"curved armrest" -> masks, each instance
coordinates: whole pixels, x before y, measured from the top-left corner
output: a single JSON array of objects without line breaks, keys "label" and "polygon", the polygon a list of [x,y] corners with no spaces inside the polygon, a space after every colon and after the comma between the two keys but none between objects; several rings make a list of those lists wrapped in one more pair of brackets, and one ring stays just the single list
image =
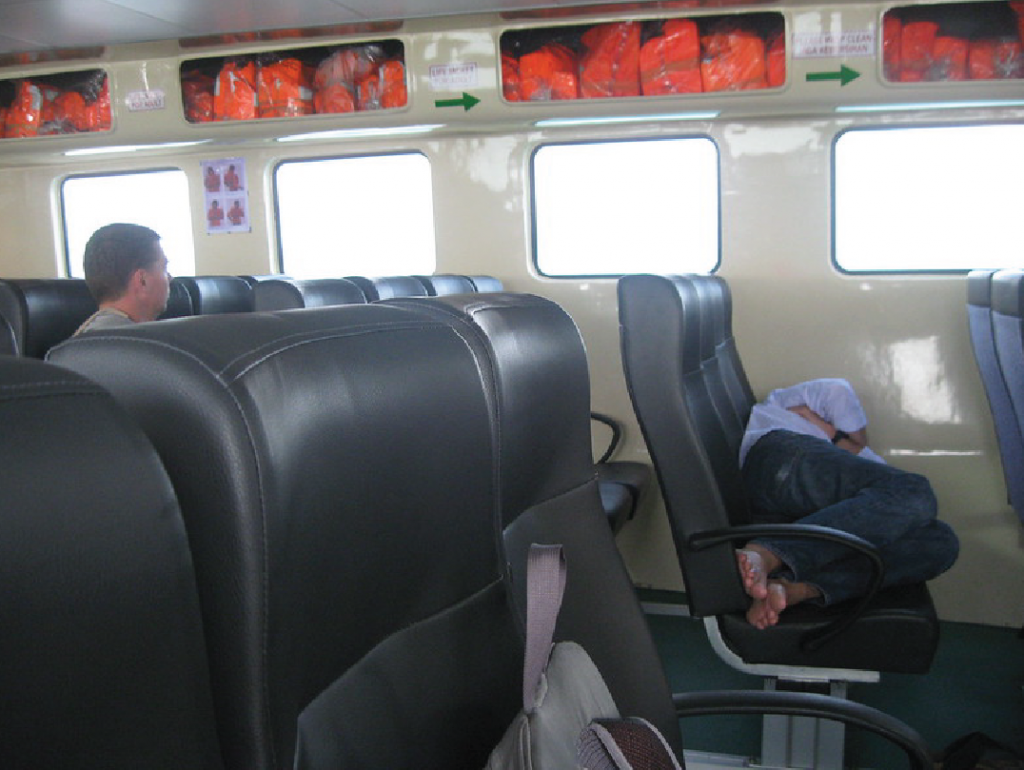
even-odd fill
[{"label": "curved armrest", "polygon": [[758,524],[725,528],[696,533],[687,540],[688,547],[696,551],[727,542],[747,541],[756,537],[779,537],[822,540],[842,544],[859,553],[868,559],[871,571],[867,589],[862,597],[852,604],[850,610],[834,621],[821,628],[807,632],[801,640],[801,647],[805,650],[812,651],[820,648],[831,639],[846,629],[862,615],[880,588],[884,577],[885,569],[878,551],[872,544],[857,536],[836,529],[814,525],[792,524]]},{"label": "curved armrest", "polygon": [[607,462],[617,448],[621,438],[622,429],[618,422],[610,416],[596,412],[590,412],[591,419],[606,425],[612,432],[611,438],[605,451],[597,461],[597,465]]},{"label": "curved armrest", "polygon": [[903,722],[874,708],[850,701],[819,694],[772,691],[705,691],[673,694],[673,702],[680,717],[735,714],[775,714],[830,719],[871,731],[903,750],[913,770],[932,770],[934,763],[927,745],[918,733]]}]

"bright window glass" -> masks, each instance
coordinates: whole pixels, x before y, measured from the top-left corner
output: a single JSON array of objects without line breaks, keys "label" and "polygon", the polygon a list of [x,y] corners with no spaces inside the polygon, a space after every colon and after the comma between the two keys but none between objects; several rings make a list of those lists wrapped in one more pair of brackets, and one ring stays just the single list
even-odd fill
[{"label": "bright window glass", "polygon": [[84,277],[83,258],[86,242],[95,230],[114,221],[149,226],[161,236],[161,245],[169,261],[169,270],[172,275],[195,275],[195,255],[187,176],[182,170],[158,171],[110,175],[70,177],[64,181],[62,188],[63,211],[69,276]]},{"label": "bright window glass", "polygon": [[834,257],[838,268],[850,272],[962,271],[1020,262],[1020,221],[1024,205],[1024,126],[1012,125],[960,127],[908,128],[846,131],[836,140],[834,152]]},{"label": "bright window glass", "polygon": [[544,275],[559,277],[637,273],[710,273],[719,263],[719,182],[717,149],[710,139],[699,137],[681,139],[630,141],[542,146],[533,154],[533,181],[536,267]]},{"label": "bright window glass", "polygon": [[284,162],[277,167],[275,178],[282,271],[296,278],[433,274],[436,262],[430,161],[420,153]]}]

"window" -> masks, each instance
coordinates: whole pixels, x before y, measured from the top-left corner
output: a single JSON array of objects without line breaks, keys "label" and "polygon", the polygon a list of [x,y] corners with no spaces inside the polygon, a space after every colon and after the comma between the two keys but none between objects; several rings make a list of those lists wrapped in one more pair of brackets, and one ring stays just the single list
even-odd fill
[{"label": "window", "polygon": [[97,228],[113,222],[124,222],[148,226],[160,234],[162,247],[169,260],[169,270],[172,275],[195,275],[195,256],[187,176],[181,169],[110,175],[70,177],[61,186],[68,274],[73,277],[84,277],[83,258],[86,242]]},{"label": "window", "polygon": [[710,273],[719,263],[719,185],[717,148],[709,138],[691,138],[541,146],[533,157],[534,244],[537,269],[543,274],[554,277],[613,275],[642,272],[663,273]]},{"label": "window", "polygon": [[914,128],[848,131],[837,138],[834,149],[834,259],[840,269],[850,272],[961,271],[1019,261],[1020,240],[1019,220],[1024,207],[1024,125],[991,125],[987,126]]},{"label": "window", "polygon": [[284,274],[302,279],[359,275],[368,276],[432,274],[436,265],[430,161],[420,153],[401,154],[286,162],[279,165],[275,174],[276,199],[282,267]]}]

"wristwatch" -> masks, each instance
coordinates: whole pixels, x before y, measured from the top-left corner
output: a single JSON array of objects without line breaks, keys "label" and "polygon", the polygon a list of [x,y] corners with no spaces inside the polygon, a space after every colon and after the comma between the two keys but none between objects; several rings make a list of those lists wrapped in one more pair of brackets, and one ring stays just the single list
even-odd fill
[{"label": "wristwatch", "polygon": [[838,442],[844,439],[849,439],[850,437],[848,433],[840,429],[836,429],[831,441],[832,444],[838,444]]}]

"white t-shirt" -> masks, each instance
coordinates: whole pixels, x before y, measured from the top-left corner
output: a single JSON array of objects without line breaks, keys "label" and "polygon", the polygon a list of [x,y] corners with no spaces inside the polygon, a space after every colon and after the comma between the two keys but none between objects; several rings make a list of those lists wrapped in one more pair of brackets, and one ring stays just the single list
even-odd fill
[{"label": "white t-shirt", "polygon": [[[803,404],[838,429],[850,434],[867,426],[867,417],[852,386],[842,378],[822,378],[775,390],[762,402],[753,407],[740,448],[739,459],[742,465],[750,448],[762,437],[771,431],[782,429],[830,441],[830,437],[819,427],[789,409]],[[885,463],[881,457],[865,446],[858,454],[863,458]]]}]

